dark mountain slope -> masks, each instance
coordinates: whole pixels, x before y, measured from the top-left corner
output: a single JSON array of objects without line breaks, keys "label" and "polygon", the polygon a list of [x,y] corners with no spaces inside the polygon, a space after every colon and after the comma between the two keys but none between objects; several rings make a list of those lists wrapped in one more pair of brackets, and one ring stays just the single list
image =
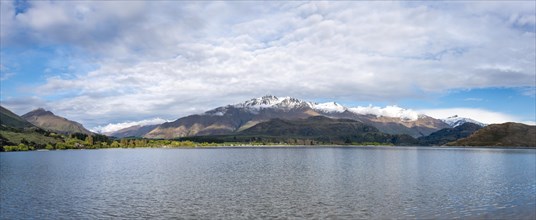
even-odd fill
[{"label": "dark mountain slope", "polygon": [[1,106],[0,107],[0,122],[1,128],[9,128],[22,129],[35,128],[35,126],[27,121],[21,117],[15,114],[9,110]]},{"label": "dark mountain slope", "polygon": [[332,119],[321,116],[315,116],[305,119],[288,120],[278,119],[273,119],[269,121],[260,123],[239,133],[241,134],[250,135],[254,134],[257,135],[261,134],[271,136],[296,136],[300,137],[319,136],[355,135],[353,134],[372,132],[379,132],[379,130],[374,127],[353,120],[345,119]]},{"label": "dark mountain slope", "polygon": [[382,133],[377,128],[354,120],[346,119],[333,119],[322,116],[316,116],[305,119],[286,120],[280,119],[274,119],[260,123],[237,134],[243,136],[252,136],[275,137],[282,139],[288,138],[311,139],[319,142],[340,144],[345,143],[365,143],[370,142],[401,145],[411,145],[416,143],[415,139],[407,135],[394,135]]},{"label": "dark mountain slope", "polygon": [[443,145],[447,143],[455,141],[462,138],[466,138],[478,130],[482,128],[482,126],[472,123],[468,122],[453,128],[448,128],[442,129],[431,134],[427,136],[418,138],[420,145],[431,146],[429,145],[439,146]]}]

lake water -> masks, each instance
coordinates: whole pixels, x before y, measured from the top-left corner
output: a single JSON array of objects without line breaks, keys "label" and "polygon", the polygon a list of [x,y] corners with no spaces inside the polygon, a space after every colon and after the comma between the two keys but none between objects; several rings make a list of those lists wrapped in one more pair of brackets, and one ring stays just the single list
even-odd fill
[{"label": "lake water", "polygon": [[29,218],[34,219],[145,218],[234,219],[265,218],[330,218],[345,219],[368,218],[380,219],[391,218],[468,218],[536,219],[536,149],[480,149],[392,147],[318,148],[290,148],[157,149],[132,149],[76,150],[40,152],[13,152],[0,154],[0,218],[5,219]]}]

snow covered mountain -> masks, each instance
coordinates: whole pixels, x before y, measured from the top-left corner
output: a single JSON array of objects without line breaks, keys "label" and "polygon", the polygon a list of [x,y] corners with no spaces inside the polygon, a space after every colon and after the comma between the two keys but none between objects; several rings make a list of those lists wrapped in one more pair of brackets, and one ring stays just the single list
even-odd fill
[{"label": "snow covered mountain", "polygon": [[366,107],[357,107],[349,108],[341,105],[335,102],[317,103],[302,100],[290,97],[278,97],[270,95],[252,99],[241,103],[219,107],[199,115],[191,115],[186,117],[180,118],[175,121],[162,124],[146,134],[145,137],[150,138],[172,138],[188,136],[203,135],[229,134],[235,132],[244,130],[257,124],[263,122],[276,118],[285,119],[302,119],[314,116],[324,116],[332,118],[344,118],[354,120],[377,127],[382,132],[393,134],[407,134],[416,137],[427,135],[440,129],[450,127],[443,121],[419,114],[413,110],[401,108],[397,106],[388,106],[384,108],[370,106]]},{"label": "snow covered mountain", "polygon": [[269,109],[285,111],[308,108],[318,111],[326,113],[334,113],[336,112],[341,113],[349,109],[335,102],[317,103],[305,101],[298,99],[290,97],[278,97],[269,95],[258,98],[256,98],[240,103],[217,108],[207,112],[204,114],[215,115],[221,115],[225,114],[230,107],[243,109],[249,112],[254,114],[258,114],[262,110]]},{"label": "snow covered mountain", "polygon": [[251,99],[242,103],[236,104],[232,106],[239,108],[244,108],[249,110],[253,112],[256,112],[262,109],[271,108],[275,108],[285,110],[295,109],[296,108],[311,107],[313,103],[300,100],[295,98],[289,97],[285,97],[279,98],[275,96],[268,95],[263,97]]},{"label": "snow covered mountain", "polygon": [[348,108],[335,102],[318,103],[305,101],[290,97],[263,96],[259,98],[255,98],[244,102],[219,108],[206,112],[206,114],[223,115],[228,108],[228,107],[241,108],[257,115],[261,109],[276,109],[286,111],[294,109],[307,108],[323,113],[342,113],[346,111],[361,115],[373,115],[379,117],[386,117],[399,118],[403,120],[408,120],[413,121],[418,119],[423,114],[418,114],[417,112],[410,109],[406,109],[395,106],[387,106],[383,108],[370,105],[366,107],[361,106]]},{"label": "snow covered mountain", "polygon": [[341,105],[335,102],[328,102],[324,103],[314,103],[312,106],[313,109],[321,112],[328,113],[340,113],[344,112],[348,110],[348,108]]},{"label": "snow covered mountain", "polygon": [[456,115],[443,119],[439,119],[441,120],[447,124],[454,128],[455,127],[459,126],[467,122],[473,123],[479,125],[483,127],[484,127],[488,124],[485,124],[469,118],[460,117],[457,115]]}]

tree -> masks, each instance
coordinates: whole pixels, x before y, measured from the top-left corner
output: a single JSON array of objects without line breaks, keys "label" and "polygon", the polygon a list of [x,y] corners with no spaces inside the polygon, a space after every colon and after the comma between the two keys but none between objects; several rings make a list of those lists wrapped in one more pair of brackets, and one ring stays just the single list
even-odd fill
[{"label": "tree", "polygon": [[88,135],[86,134],[80,133],[76,132],[78,133],[74,133],[70,135],[71,138],[75,138],[81,140],[85,140]]},{"label": "tree", "polygon": [[18,145],[18,149],[16,150],[21,151],[28,151],[29,149],[30,148],[26,145],[22,143]]},{"label": "tree", "polygon": [[120,147],[120,146],[119,142],[115,141],[114,140],[110,146],[113,148],[117,148]]},{"label": "tree", "polygon": [[120,146],[124,148],[128,147],[128,140],[123,138],[123,139],[120,140]]},{"label": "tree", "polygon": [[109,138],[105,135],[98,134],[94,134],[95,135],[92,135],[95,143],[96,142],[108,142],[109,140]]},{"label": "tree", "polygon": [[93,136],[89,135],[85,138],[86,145],[87,144],[89,146],[90,146],[94,145],[94,141]]}]

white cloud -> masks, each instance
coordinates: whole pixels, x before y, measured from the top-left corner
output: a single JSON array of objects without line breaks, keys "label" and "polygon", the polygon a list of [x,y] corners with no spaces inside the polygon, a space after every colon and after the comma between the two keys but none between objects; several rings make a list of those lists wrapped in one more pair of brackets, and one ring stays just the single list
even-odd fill
[{"label": "white cloud", "polygon": [[521,94],[525,96],[534,97],[532,98],[536,97],[536,87],[527,87],[519,89],[521,90]]},{"label": "white cloud", "polygon": [[16,75],[15,73],[11,71],[6,67],[2,64],[0,62],[0,81],[4,81],[14,76],[15,75]]},{"label": "white cloud", "polygon": [[116,123],[110,123],[104,126],[98,126],[91,129],[90,130],[94,132],[103,133],[108,133],[117,131],[126,128],[134,126],[142,126],[160,124],[167,122],[169,121],[159,118],[152,118],[154,119],[149,119],[145,120],[128,122]]},{"label": "white cloud", "polygon": [[522,121],[519,123],[528,124],[526,125],[531,125],[535,126],[536,125],[536,121]]},{"label": "white cloud", "polygon": [[483,123],[488,124],[500,123],[511,122],[518,122],[527,123],[527,121],[524,121],[517,117],[516,116],[498,112],[496,112],[484,109],[474,108],[446,108],[442,109],[422,109],[417,111],[432,117],[440,119],[447,118],[454,115],[458,115],[460,117],[470,118]]},{"label": "white cloud", "polygon": [[330,99],[358,101],[389,101],[407,98],[422,98],[453,89],[468,88],[534,86],[536,50],[534,31],[523,27],[533,27],[534,2],[494,3],[487,4],[458,2],[438,3],[390,2],[271,2],[261,5],[244,2],[205,2],[178,4],[174,2],[136,2],[127,6],[113,2],[47,2],[33,2],[27,12],[13,16],[2,15],[2,30],[3,44],[15,43],[23,33],[32,45],[66,44],[96,56],[91,62],[101,66],[94,71],[67,78],[58,75],[49,77],[44,85],[38,86],[35,93],[48,95],[69,94],[61,98],[51,99],[50,104],[58,111],[81,121],[99,124],[120,118],[130,120],[135,116],[175,118],[194,113],[200,113],[214,107],[267,94],[298,97],[306,99]]},{"label": "white cloud", "polygon": [[379,116],[391,117],[395,117],[412,120],[417,120],[419,116],[419,113],[411,109],[407,109],[401,108],[397,106],[387,106],[383,108],[369,105],[368,107],[364,107],[360,106],[352,108],[349,108],[349,111],[360,114],[365,114],[365,115],[369,114]]}]

